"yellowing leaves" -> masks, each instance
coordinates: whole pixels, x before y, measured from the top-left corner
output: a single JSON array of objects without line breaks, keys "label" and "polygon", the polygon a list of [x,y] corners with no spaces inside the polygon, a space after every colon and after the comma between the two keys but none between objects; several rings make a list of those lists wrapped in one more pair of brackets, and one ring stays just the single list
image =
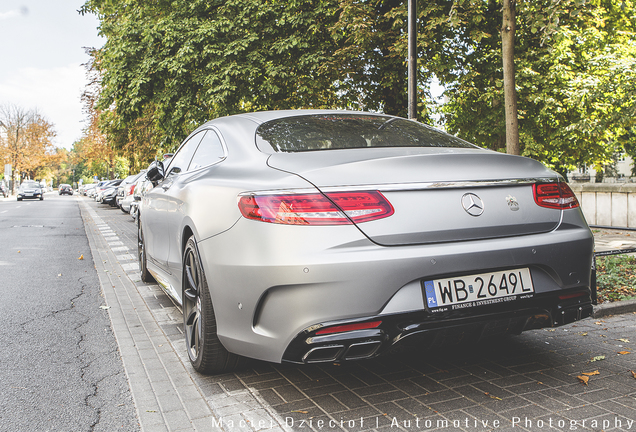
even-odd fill
[{"label": "yellowing leaves", "polygon": [[578,380],[583,383],[583,384],[587,386],[588,384],[589,378],[590,380],[589,376],[579,375],[581,376],[577,376]]},{"label": "yellowing leaves", "polygon": [[597,370],[590,372],[582,372],[581,375],[577,376],[577,379],[582,383],[587,386],[591,376],[600,375],[600,372]]}]

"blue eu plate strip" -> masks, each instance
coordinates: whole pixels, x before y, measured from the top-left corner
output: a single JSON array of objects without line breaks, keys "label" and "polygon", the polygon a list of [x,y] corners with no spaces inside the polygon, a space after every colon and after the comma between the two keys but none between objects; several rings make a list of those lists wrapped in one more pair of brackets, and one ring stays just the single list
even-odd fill
[{"label": "blue eu plate strip", "polygon": [[424,284],[427,304],[429,308],[433,308],[438,306],[435,292],[434,283],[433,281],[425,281]]}]

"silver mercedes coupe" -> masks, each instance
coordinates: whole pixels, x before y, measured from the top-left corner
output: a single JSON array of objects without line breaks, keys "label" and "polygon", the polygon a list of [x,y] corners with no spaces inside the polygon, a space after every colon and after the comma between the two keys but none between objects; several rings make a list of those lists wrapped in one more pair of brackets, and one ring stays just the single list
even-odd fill
[{"label": "silver mercedes coupe", "polygon": [[222,117],[203,124],[186,139],[169,162],[153,162],[147,174],[154,187],[145,194],[139,207],[138,248],[142,280],[156,280],[183,312],[187,351],[194,368],[201,373],[223,373],[241,366],[247,357],[273,362],[309,363],[349,361],[374,357],[401,343],[424,346],[467,341],[565,324],[590,316],[596,293],[591,280],[594,241],[575,196],[561,176],[534,160],[483,149],[423,124],[389,115],[343,111],[301,110],[262,112]]}]

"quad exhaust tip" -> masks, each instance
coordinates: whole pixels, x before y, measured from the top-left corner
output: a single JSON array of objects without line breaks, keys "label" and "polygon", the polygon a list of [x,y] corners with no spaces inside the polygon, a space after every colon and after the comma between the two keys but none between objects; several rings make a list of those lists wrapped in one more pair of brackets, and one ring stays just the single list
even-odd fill
[{"label": "quad exhaust tip", "polygon": [[307,364],[333,362],[340,360],[358,360],[372,357],[377,352],[381,345],[381,341],[366,341],[351,344],[347,347],[343,345],[328,345],[311,348],[303,357],[302,361]]}]

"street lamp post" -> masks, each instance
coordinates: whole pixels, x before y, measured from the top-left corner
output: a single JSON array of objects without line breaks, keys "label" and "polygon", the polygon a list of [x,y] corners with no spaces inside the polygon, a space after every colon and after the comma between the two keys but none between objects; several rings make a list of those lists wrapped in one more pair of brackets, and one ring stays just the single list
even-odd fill
[{"label": "street lamp post", "polygon": [[417,26],[417,11],[416,0],[408,0],[408,119],[417,119]]}]

